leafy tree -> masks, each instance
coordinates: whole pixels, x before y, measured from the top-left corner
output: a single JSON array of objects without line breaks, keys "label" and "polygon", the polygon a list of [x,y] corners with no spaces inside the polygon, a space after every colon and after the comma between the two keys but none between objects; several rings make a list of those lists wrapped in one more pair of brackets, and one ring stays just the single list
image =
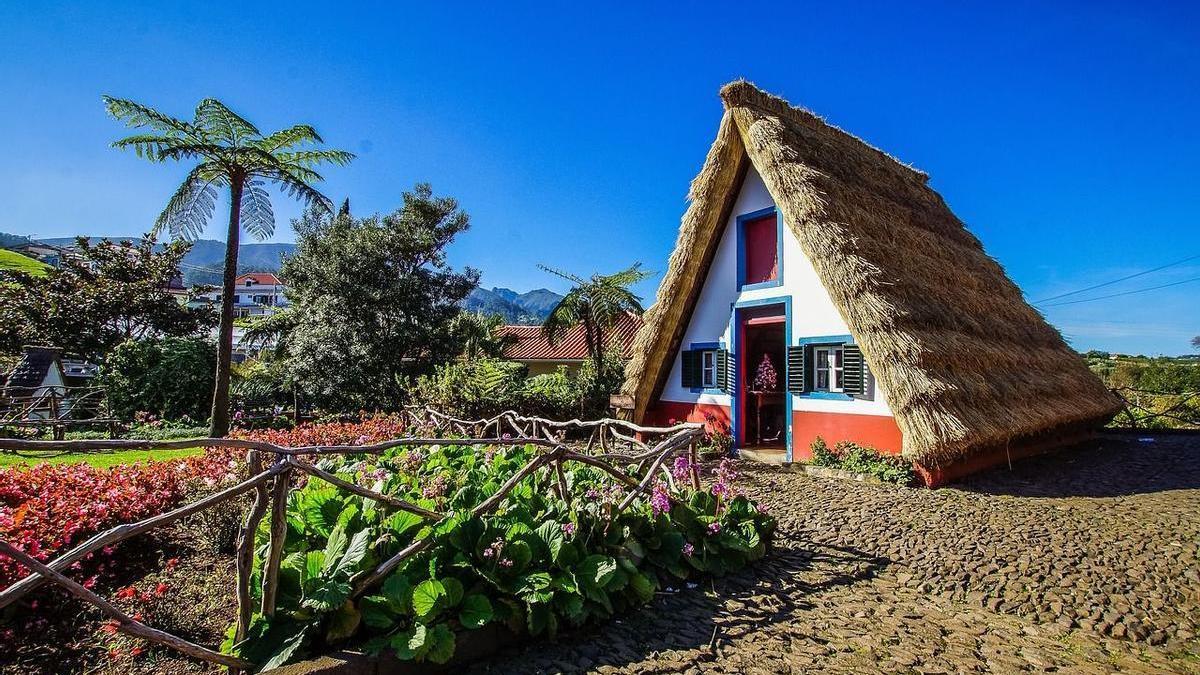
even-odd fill
[{"label": "leafy tree", "polygon": [[150,412],[161,418],[171,420],[191,419],[202,420],[207,411],[204,402],[213,385],[216,356],[215,346],[206,340],[177,338],[133,340],[117,345],[101,369],[100,381],[105,386],[111,408],[118,417],[129,419],[139,412]]},{"label": "leafy tree", "polygon": [[538,266],[543,270],[572,282],[574,286],[554,308],[543,323],[543,333],[551,343],[555,343],[568,329],[578,325],[583,326],[586,347],[597,372],[604,371],[605,334],[619,321],[623,314],[630,312],[642,313],[641,299],[630,290],[631,286],[649,277],[650,273],[641,269],[641,263],[634,263],[631,267],[610,275],[595,274],[587,279],[543,265]]},{"label": "leafy tree", "polygon": [[1200,350],[1200,335],[1192,337],[1191,344],[1194,349]]},{"label": "leafy tree", "polygon": [[230,205],[218,335],[218,355],[212,401],[210,434],[215,437],[226,435],[229,425],[229,385],[232,349],[233,301],[241,229],[261,240],[270,237],[276,224],[265,182],[270,181],[311,208],[332,212],[332,203],[312,186],[323,179],[313,168],[326,163],[345,165],[353,159],[352,153],[311,147],[324,141],[310,125],[297,125],[266,135],[216,99],[203,99],[197,106],[192,123],[180,120],[133,101],[104,96],[107,113],[131,127],[150,129],[150,133],[137,134],[112,143],[115,148],[130,148],[151,162],[198,160],[156,221],[156,230],[166,227],[174,238],[197,239],[214,214],[219,191],[227,187]]},{"label": "leafy tree", "polygon": [[516,335],[508,334],[501,334],[500,330],[505,324],[504,317],[498,314],[487,314],[463,310],[455,319],[451,328],[463,343],[463,356],[470,360],[479,357],[490,357],[494,358],[502,356],[505,349],[517,341]]},{"label": "leafy tree", "polygon": [[159,248],[151,235],[137,243],[103,241],[93,246],[84,238],[78,239],[74,254],[65,258],[60,269],[50,269],[43,278],[17,274],[10,283],[0,285],[0,350],[12,352],[29,343],[51,344],[93,361],[102,361],[108,352],[124,341],[159,336],[182,337],[196,335],[212,327],[214,318],[209,308],[188,308],[167,290],[172,280],[178,277],[180,264],[191,245],[177,241]]},{"label": "leafy tree", "polygon": [[289,289],[290,306],[263,326],[279,335],[279,353],[289,377],[303,393],[327,408],[344,410],[396,408],[404,403],[408,380],[460,355],[463,342],[453,329],[461,302],[478,283],[479,273],[470,268],[457,272],[446,263],[445,248],[469,226],[469,218],[451,197],[434,197],[430,185],[422,184],[403,194],[403,206],[392,213],[355,219],[347,213],[333,217],[311,210],[293,224],[299,235],[297,251],[283,263],[280,276]]}]

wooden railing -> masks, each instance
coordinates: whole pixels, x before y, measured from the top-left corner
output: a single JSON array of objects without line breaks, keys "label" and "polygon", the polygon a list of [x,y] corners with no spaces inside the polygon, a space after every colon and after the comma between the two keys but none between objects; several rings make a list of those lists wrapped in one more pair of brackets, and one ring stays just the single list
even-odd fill
[{"label": "wooden railing", "polygon": [[80,387],[47,386],[32,388],[0,388],[0,427],[51,428],[54,439],[61,439],[67,427],[77,426],[115,425],[116,421],[110,413],[105,389],[98,387]]},{"label": "wooden railing", "polygon": [[[410,512],[435,523],[449,516],[361,486],[318,468],[307,457],[337,454],[380,454],[398,447],[446,445],[536,445],[538,454],[506,481],[497,492],[470,511],[478,517],[494,511],[521,481],[532,476],[566,501],[570,501],[563,466],[567,461],[583,464],[605,472],[628,490],[617,511],[626,509],[651,487],[655,476],[662,472],[669,483],[675,481],[665,462],[682,453],[690,453],[692,488],[700,488],[695,449],[705,430],[701,424],[681,424],[670,427],[643,427],[617,419],[559,422],[506,412],[489,419],[461,420],[430,409],[410,409],[405,412],[411,430],[433,430],[433,437],[400,438],[370,445],[285,447],[254,440],[210,438],[164,441],[99,440],[77,441],[30,441],[0,439],[0,450],[90,451],[204,447],[245,449],[249,478],[202,499],[135,523],[123,524],[97,534],[49,562],[41,562],[0,538],[0,551],[31,571],[0,594],[0,608],[6,607],[48,581],[97,608],[115,622],[120,631],[175,650],[195,658],[243,671],[255,668],[252,663],[143,624],[62,573],[93,552],[251,492],[255,499],[241,527],[236,553],[236,589],[237,605],[236,642],[244,638],[253,613],[251,582],[256,532],[264,518],[270,517],[267,551],[261,585],[259,612],[267,617],[275,613],[279,571],[287,528],[286,507],[293,476],[302,473],[391,508]],[[376,567],[352,580],[355,598],[360,596],[407,559],[433,544],[432,536],[415,541]],[[587,446],[580,448],[565,443],[566,435],[588,434]],[[436,437],[455,432],[464,438]],[[637,466],[632,474],[617,467]],[[627,447],[608,449],[619,442]]]},{"label": "wooden railing", "polygon": [[1157,423],[1176,429],[1200,429],[1200,392],[1177,392],[1142,390],[1130,387],[1118,387],[1109,389],[1123,401],[1124,409],[1115,419],[1119,423],[1126,424],[1135,429],[1142,427],[1151,428]]}]

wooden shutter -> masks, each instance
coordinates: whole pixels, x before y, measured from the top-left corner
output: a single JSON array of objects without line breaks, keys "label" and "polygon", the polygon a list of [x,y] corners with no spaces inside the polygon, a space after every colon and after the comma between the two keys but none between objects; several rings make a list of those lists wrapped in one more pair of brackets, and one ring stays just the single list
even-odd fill
[{"label": "wooden shutter", "polygon": [[733,362],[728,351],[723,349],[717,351],[715,358],[717,388],[726,393],[730,393],[732,388],[733,378],[732,368]]},{"label": "wooden shutter", "polygon": [[701,352],[692,350],[686,350],[681,353],[681,386],[685,388],[691,388],[700,386],[701,377],[700,374],[700,368],[701,364],[700,360]]},{"label": "wooden shutter", "polygon": [[864,396],[867,392],[868,378],[864,361],[861,351],[856,345],[846,343],[843,347],[843,393],[854,396]]},{"label": "wooden shutter", "polygon": [[786,374],[787,390],[794,394],[801,394],[808,391],[807,362],[807,348],[803,346],[788,346],[786,352]]}]

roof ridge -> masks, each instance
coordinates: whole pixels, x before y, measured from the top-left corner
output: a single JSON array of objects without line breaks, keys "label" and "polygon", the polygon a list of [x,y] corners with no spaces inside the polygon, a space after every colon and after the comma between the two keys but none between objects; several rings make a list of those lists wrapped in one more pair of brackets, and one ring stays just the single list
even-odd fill
[{"label": "roof ridge", "polygon": [[923,182],[930,180],[927,173],[829,122],[825,118],[806,108],[791,103],[783,98],[765,91],[746,79],[740,78],[724,85],[720,91],[720,96],[726,108],[741,107],[753,108],[770,115],[785,118],[802,124],[807,123],[818,124],[835,132],[844,138],[873,152],[915,175]]}]

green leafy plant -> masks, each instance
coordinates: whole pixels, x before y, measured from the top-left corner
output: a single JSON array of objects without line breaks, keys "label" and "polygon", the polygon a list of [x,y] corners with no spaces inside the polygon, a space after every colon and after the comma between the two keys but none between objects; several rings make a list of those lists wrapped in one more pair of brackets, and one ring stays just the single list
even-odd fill
[{"label": "green leafy plant", "polygon": [[831,450],[822,437],[818,436],[811,445],[812,465],[835,468],[852,473],[870,475],[882,481],[906,486],[913,482],[915,475],[911,462],[897,455],[884,454],[875,449],[848,441],[838,442]]},{"label": "green leafy plant", "polygon": [[[533,447],[487,448],[444,446],[424,450],[396,449],[376,458],[350,457],[321,460],[321,467],[342,477],[448,516],[435,524],[405,511],[393,510],[314,480],[291,494],[275,616],[255,616],[246,639],[224,648],[267,668],[334,646],[356,644],[373,653],[391,649],[401,659],[445,663],[469,632],[495,622],[532,635],[553,635],[564,628],[602,620],[650,601],[659,587],[700,576],[725,574],[763,556],[776,523],[730,485],[731,470],[724,465],[711,491],[692,491],[687,480],[660,481],[651,493],[619,513],[616,507],[626,493],[609,475],[590,466],[566,464],[565,478],[570,500],[560,499],[537,472],[520,482],[493,513],[477,517],[470,512],[536,455]],[[351,589],[382,561],[418,540],[428,540],[429,547],[403,562],[377,585],[356,598]],[[691,469],[682,457],[672,472],[681,479]],[[264,527],[259,533],[259,570],[267,541]]]}]

